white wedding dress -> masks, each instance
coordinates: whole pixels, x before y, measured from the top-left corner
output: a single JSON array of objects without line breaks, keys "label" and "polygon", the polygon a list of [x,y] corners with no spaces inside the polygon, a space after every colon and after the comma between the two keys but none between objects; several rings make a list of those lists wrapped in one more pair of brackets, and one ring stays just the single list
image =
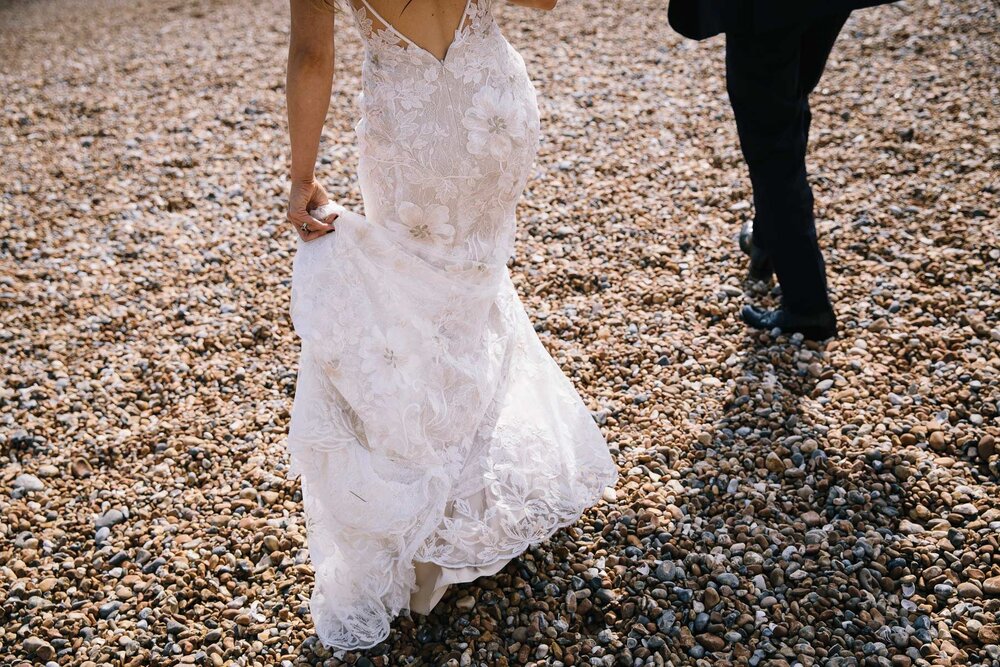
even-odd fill
[{"label": "white wedding dress", "polygon": [[506,264],[514,248],[516,206],[536,155],[539,125],[535,93],[522,59],[499,32],[487,0],[470,0],[443,61],[397,32],[361,0],[344,0],[366,43],[358,123],[359,179],[366,216],[337,208],[336,231],[308,243],[300,241],[294,262],[290,313],[302,347],[289,433],[290,479],[301,476],[308,547],[316,575],[310,607],[318,638],[335,649],[369,648],[387,637],[391,619],[403,609],[428,613],[450,585],[497,572],[512,558],[573,522],[617,480],[617,470],[601,433],[577,392],[542,346],[514,290]]}]

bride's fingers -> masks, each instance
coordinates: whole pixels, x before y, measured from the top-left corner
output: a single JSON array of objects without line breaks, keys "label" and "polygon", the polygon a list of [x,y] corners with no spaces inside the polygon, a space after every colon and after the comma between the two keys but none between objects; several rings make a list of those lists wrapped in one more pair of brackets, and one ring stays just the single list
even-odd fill
[{"label": "bride's fingers", "polygon": [[303,211],[293,211],[288,214],[287,219],[296,229],[300,234],[311,231],[319,231],[324,232],[333,230],[332,226],[314,217]]},{"label": "bride's fingers", "polygon": [[310,236],[315,233],[309,223],[301,224],[288,220],[289,223],[296,234],[304,240],[309,240]]},{"label": "bride's fingers", "polygon": [[295,231],[303,241],[309,241],[335,231],[335,229],[330,223],[336,218],[337,215],[327,216],[326,221],[320,221],[310,216],[307,217],[304,223],[297,223],[292,221],[290,216],[288,221],[293,227]]},{"label": "bride's fingers", "polygon": [[[335,229],[334,221],[338,218],[339,214],[335,213],[331,213],[323,217],[320,225],[309,225],[310,228],[316,232],[315,236],[311,238],[333,232]],[[315,221],[318,214],[316,210],[312,210],[312,217]]]}]

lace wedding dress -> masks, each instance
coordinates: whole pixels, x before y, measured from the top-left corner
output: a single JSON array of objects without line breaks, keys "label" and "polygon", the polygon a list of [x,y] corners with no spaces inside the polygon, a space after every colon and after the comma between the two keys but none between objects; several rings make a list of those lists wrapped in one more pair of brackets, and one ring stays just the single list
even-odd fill
[{"label": "lace wedding dress", "polygon": [[539,123],[534,90],[521,57],[504,39],[492,17],[489,0],[470,0],[443,61],[402,35],[362,0],[344,0],[364,38],[366,49],[362,73],[361,118],[356,127],[360,151],[359,178],[366,216],[337,208],[336,232],[298,246],[293,269],[291,315],[302,349],[289,433],[290,479],[301,476],[309,553],[316,572],[310,610],[320,641],[338,649],[369,648],[387,637],[391,619],[404,608],[427,614],[449,585],[499,571],[509,560],[573,522],[617,480],[617,470],[601,434],[580,397],[539,341],[514,289],[506,265],[515,241],[515,208],[537,151]]}]

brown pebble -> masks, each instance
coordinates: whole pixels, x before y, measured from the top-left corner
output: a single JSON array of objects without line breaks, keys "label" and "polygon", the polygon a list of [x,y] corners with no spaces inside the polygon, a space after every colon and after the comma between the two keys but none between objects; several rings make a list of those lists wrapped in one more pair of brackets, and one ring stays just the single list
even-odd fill
[{"label": "brown pebble", "polygon": [[977,448],[977,452],[980,460],[987,463],[995,453],[996,449],[995,444],[995,438],[991,435],[987,434],[980,438]]},{"label": "brown pebble", "polygon": [[975,584],[971,582],[963,582],[957,585],[957,592],[960,598],[972,599],[981,597],[982,593],[981,589]]},{"label": "brown pebble", "polygon": [[725,640],[717,635],[707,633],[696,636],[697,642],[703,646],[707,651],[712,652],[721,651],[725,646]]},{"label": "brown pebble", "polygon": [[983,645],[994,644],[1000,644],[1000,624],[990,624],[986,625],[983,625],[978,634],[978,639]]},{"label": "brown pebble", "polygon": [[946,444],[945,434],[941,431],[935,431],[930,434],[929,440],[930,447],[936,451],[944,451]]},{"label": "brown pebble", "polygon": [[717,590],[713,588],[706,588],[704,595],[704,604],[707,609],[712,609],[720,602],[721,598]]}]

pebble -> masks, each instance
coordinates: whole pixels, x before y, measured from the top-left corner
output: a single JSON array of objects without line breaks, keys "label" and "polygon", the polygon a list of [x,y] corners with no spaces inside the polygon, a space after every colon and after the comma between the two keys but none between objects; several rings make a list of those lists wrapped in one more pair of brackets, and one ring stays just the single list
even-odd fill
[{"label": "pebble", "polygon": [[978,515],[979,511],[977,507],[970,503],[965,503],[954,506],[953,511],[966,517],[972,517]]},{"label": "pebble", "polygon": [[771,472],[784,472],[786,466],[784,461],[778,455],[773,452],[767,454],[765,461],[766,468]]},{"label": "pebble", "polygon": [[817,512],[813,511],[808,511],[802,514],[802,518],[806,525],[806,526],[811,528],[823,525],[823,519]]},{"label": "pebble", "polygon": [[708,626],[710,619],[709,613],[701,612],[696,615],[693,625],[693,630],[696,634],[704,632]]},{"label": "pebble", "polygon": [[657,579],[662,582],[671,582],[675,580],[677,573],[676,565],[671,561],[664,561],[657,566],[654,574]]},{"label": "pebble", "polygon": [[982,593],[981,589],[975,584],[971,582],[960,582],[957,587],[957,592],[960,598],[977,598],[981,597]]},{"label": "pebble", "polygon": [[981,643],[986,645],[993,644],[1000,644],[1000,624],[992,623],[994,624],[983,625],[978,634],[978,639]]},{"label": "pebble", "polygon": [[814,394],[822,394],[826,392],[833,387],[834,383],[833,379],[826,379],[828,380],[823,380],[817,383],[816,388],[815,386]]},{"label": "pebble", "polygon": [[935,431],[929,435],[929,444],[931,448],[937,451],[944,451],[946,447],[946,441],[944,433],[940,431]]},{"label": "pebble", "polygon": [[698,635],[697,640],[699,644],[704,647],[706,651],[713,652],[717,652],[723,650],[725,647],[725,643],[724,639],[713,634]]},{"label": "pebble", "polygon": [[716,582],[720,585],[729,586],[730,588],[735,589],[739,587],[740,581],[736,575],[731,573],[722,573],[715,576]]},{"label": "pebble", "polygon": [[988,434],[981,437],[977,445],[977,450],[980,461],[987,462],[992,458],[996,451],[995,440],[994,436]]},{"label": "pebble", "polygon": [[77,478],[84,478],[89,477],[92,473],[92,467],[90,463],[87,459],[81,457],[73,460],[70,466],[70,469],[73,476]]},{"label": "pebble", "polygon": [[47,661],[54,657],[56,652],[53,646],[48,642],[36,637],[29,637],[22,642],[22,648],[25,654],[33,657],[40,661]]},{"label": "pebble", "polygon": [[43,491],[44,487],[44,484],[39,478],[34,475],[25,473],[17,476],[14,480],[13,484],[15,488],[19,488],[31,492]]},{"label": "pebble", "polygon": [[109,527],[113,526],[124,521],[125,519],[123,512],[117,509],[110,509],[97,518],[95,524],[97,528]]},{"label": "pebble", "polygon": [[112,618],[122,605],[122,602],[116,600],[101,605],[99,609],[99,614],[100,618],[105,619]]}]

